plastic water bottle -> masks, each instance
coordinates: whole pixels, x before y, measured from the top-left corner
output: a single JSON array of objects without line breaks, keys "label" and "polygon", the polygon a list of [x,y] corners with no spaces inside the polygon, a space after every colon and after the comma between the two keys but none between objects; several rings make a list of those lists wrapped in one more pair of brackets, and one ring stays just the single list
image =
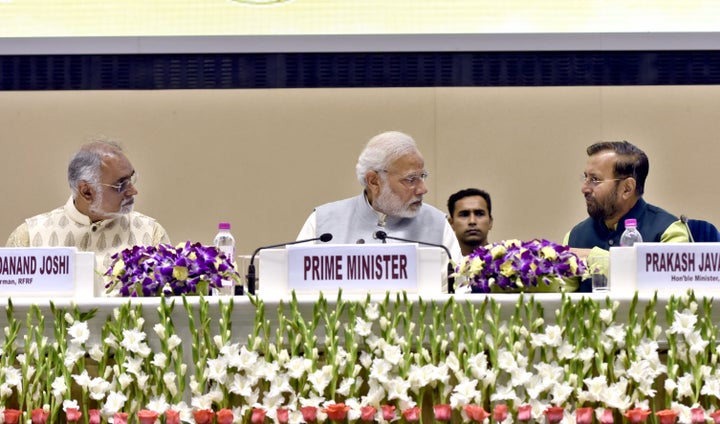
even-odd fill
[{"label": "plastic water bottle", "polygon": [[633,246],[635,243],[644,242],[640,233],[637,229],[637,223],[636,219],[625,219],[625,229],[621,236],[620,241],[620,246]]},{"label": "plastic water bottle", "polygon": [[[219,251],[223,252],[233,265],[235,261],[235,240],[230,231],[231,225],[227,222],[220,222],[218,225],[218,232],[214,239],[214,245]],[[221,282],[222,287],[220,289],[216,289],[216,294],[224,296],[233,296],[235,289],[233,280],[229,280],[223,279]]]}]

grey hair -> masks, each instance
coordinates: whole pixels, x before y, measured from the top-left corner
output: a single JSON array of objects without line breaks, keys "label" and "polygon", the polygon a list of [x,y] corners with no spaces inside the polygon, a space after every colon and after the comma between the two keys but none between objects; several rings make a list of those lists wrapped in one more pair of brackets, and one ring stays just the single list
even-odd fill
[{"label": "grey hair", "polygon": [[71,159],[68,166],[68,183],[74,197],[78,196],[78,185],[81,181],[85,181],[89,184],[97,188],[100,183],[101,167],[103,163],[103,158],[122,151],[121,147],[115,142],[110,141],[98,140],[89,143],[83,146]]},{"label": "grey hair", "polygon": [[359,157],[356,166],[356,175],[358,180],[363,188],[367,188],[367,183],[365,179],[367,172],[372,170],[379,171],[384,170],[394,161],[400,157],[410,153],[419,153],[416,143],[412,137],[404,133],[396,131],[388,131],[375,136],[369,141]]}]

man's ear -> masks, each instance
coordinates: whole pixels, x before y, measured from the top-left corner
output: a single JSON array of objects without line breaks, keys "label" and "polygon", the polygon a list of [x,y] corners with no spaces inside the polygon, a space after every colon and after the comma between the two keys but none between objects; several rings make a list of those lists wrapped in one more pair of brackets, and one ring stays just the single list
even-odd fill
[{"label": "man's ear", "polygon": [[365,176],[365,180],[368,188],[372,194],[379,192],[380,186],[380,180],[381,178],[378,172],[373,170],[371,170],[366,172]]},{"label": "man's ear", "polygon": [[78,193],[82,198],[88,202],[92,202],[94,195],[94,190],[92,186],[82,179],[78,184]]},{"label": "man's ear", "polygon": [[633,177],[629,177],[622,181],[622,193],[623,197],[628,198],[634,195],[635,193],[637,182]]}]

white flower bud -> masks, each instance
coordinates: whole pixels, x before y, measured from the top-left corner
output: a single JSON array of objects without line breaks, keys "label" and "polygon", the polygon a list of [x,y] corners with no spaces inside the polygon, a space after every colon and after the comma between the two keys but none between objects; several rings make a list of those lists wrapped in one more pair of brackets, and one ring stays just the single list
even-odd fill
[{"label": "white flower bud", "polygon": [[71,314],[66,312],[64,316],[65,322],[71,325],[75,322],[74,318]]}]

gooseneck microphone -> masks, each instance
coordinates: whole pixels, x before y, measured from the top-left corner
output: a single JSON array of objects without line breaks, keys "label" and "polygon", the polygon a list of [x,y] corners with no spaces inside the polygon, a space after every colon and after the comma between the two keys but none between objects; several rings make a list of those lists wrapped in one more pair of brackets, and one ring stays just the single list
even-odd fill
[{"label": "gooseneck microphone", "polygon": [[454,271],[451,261],[452,257],[448,248],[442,244],[438,244],[421,241],[417,240],[413,240],[390,236],[385,232],[385,231],[379,230],[373,234],[373,238],[380,240],[384,243],[387,243],[387,239],[405,242],[414,243],[436,247],[443,249],[446,253],[448,258],[448,264],[447,268],[448,276],[447,274],[448,292],[450,293],[454,293],[454,277],[450,277]]},{"label": "gooseneck microphone", "polygon": [[329,233],[323,233],[319,237],[283,243],[259,247],[253,253],[251,257],[246,276],[248,288],[248,293],[253,295],[255,294],[256,272],[254,264],[254,259],[258,252],[265,249],[280,247],[297,244],[315,241],[328,242],[334,237]]},{"label": "gooseneck microphone", "polygon": [[685,215],[680,215],[680,220],[684,225],[687,230],[689,239],[689,242],[694,243],[695,241],[691,230],[689,225],[687,216]]}]

